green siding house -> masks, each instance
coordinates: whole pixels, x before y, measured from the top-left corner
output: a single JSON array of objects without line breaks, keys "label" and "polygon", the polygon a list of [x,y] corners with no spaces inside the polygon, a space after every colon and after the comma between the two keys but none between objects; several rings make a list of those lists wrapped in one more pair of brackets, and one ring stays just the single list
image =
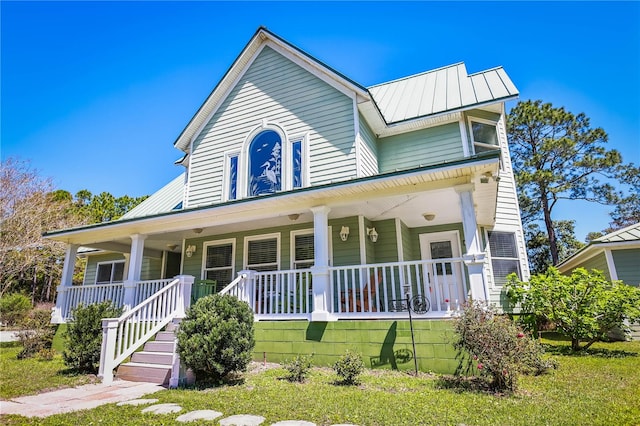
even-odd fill
[{"label": "green siding house", "polygon": [[[463,62],[369,87],[362,86],[266,29],[260,27],[173,144],[181,153],[175,178],[117,221],[49,232],[46,237],[67,244],[67,256],[52,321],[64,324],[77,304],[110,300],[126,308],[119,321],[106,321],[102,373],[107,382],[118,364],[169,323],[183,316],[187,306],[201,296],[215,292],[236,295],[254,310],[256,322],[256,358],[278,361],[300,352],[313,352],[318,363],[330,363],[350,347],[364,354],[372,367],[411,368],[415,357],[421,369],[447,372],[456,368],[455,354],[445,338],[457,309],[470,298],[499,304],[505,277],[513,272],[528,280],[529,271],[505,126],[505,101],[516,99],[519,93],[501,66],[469,75]],[[84,285],[72,285],[73,263],[79,252],[88,259]],[[416,354],[411,346],[406,299],[416,311]],[[135,328],[138,341],[122,341]]]},{"label": "green siding house", "polygon": [[594,240],[560,264],[558,268],[561,273],[568,273],[577,268],[582,267],[589,270],[594,269],[602,271],[608,280],[620,280],[629,285],[640,287],[640,222],[603,236]]}]

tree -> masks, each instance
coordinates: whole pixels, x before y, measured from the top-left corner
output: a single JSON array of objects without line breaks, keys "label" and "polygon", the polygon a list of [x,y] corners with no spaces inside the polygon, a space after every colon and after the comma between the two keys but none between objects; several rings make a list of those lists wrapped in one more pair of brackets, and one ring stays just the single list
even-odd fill
[{"label": "tree", "polygon": [[[527,242],[527,247],[530,266],[532,274],[541,273],[545,271],[552,262],[549,246],[548,234],[540,228],[539,223],[529,223],[525,229],[525,238]],[[560,221],[552,221],[556,234],[558,253],[560,260],[566,258],[583,247],[585,245],[575,238],[574,227],[575,220],[562,220]]]},{"label": "tree", "polygon": [[553,209],[560,200],[584,200],[604,204],[613,204],[622,197],[622,193],[616,190],[612,184],[601,179],[619,179],[622,165],[622,157],[618,151],[605,149],[608,138],[603,128],[591,128],[589,119],[582,113],[575,115],[562,108],[555,108],[549,103],[528,100],[519,102],[509,113],[507,124],[516,180],[520,194],[523,224],[527,226],[531,221],[543,221],[546,229],[552,265],[560,262],[560,251],[558,243],[557,229],[552,218]]},{"label": "tree", "polygon": [[632,164],[622,166],[619,180],[630,187],[630,194],[622,199],[616,206],[614,210],[610,215],[613,220],[603,232],[608,233],[618,230],[636,223],[640,223],[640,167],[636,167]]},{"label": "tree", "polygon": [[[546,273],[532,276],[528,283],[520,281],[515,274],[509,275],[507,285],[507,294],[512,302],[521,304],[522,312],[534,315],[537,319],[544,318],[555,324],[560,332],[571,339],[571,346],[574,351],[586,349],[595,342],[605,338],[608,332],[617,327],[624,328],[625,321],[633,322],[640,319],[640,289],[618,281],[608,282],[601,271],[593,270],[589,272],[583,268],[575,269],[570,276],[561,275],[556,268],[550,267]],[[581,347],[581,341],[586,343]]]},{"label": "tree", "polygon": [[97,195],[93,195],[90,191],[84,189],[77,192],[75,198],[75,206],[80,215],[86,217],[89,223],[101,223],[119,219],[120,217],[146,199],[149,196],[133,197],[126,195],[120,197],[116,197],[108,192],[103,192]]}]

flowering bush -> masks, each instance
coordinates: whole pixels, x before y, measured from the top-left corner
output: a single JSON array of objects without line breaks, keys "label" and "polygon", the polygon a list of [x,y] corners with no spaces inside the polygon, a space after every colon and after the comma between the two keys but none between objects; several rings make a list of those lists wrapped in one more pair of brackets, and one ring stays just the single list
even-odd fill
[{"label": "flowering bush", "polygon": [[468,371],[475,368],[480,375],[487,377],[491,380],[491,389],[502,391],[515,391],[517,386],[517,378],[519,374],[540,374],[553,365],[542,358],[543,350],[539,344],[527,335],[508,317],[499,315],[483,303],[473,302],[464,306],[454,327],[459,339],[453,344],[459,352],[468,354],[467,360]]}]

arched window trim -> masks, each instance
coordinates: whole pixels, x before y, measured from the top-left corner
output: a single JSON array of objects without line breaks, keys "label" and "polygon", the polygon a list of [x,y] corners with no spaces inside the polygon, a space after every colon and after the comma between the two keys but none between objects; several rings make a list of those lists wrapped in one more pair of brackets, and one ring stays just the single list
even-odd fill
[{"label": "arched window trim", "polygon": [[281,160],[282,164],[281,171],[281,191],[291,190],[292,184],[292,171],[287,162],[291,157],[291,145],[287,133],[283,127],[276,123],[264,120],[261,124],[253,128],[244,140],[240,157],[240,165],[239,170],[243,171],[238,174],[238,198],[244,198],[248,197],[249,191],[249,152],[250,146],[254,139],[262,132],[268,130],[276,132],[280,136],[281,142]]}]

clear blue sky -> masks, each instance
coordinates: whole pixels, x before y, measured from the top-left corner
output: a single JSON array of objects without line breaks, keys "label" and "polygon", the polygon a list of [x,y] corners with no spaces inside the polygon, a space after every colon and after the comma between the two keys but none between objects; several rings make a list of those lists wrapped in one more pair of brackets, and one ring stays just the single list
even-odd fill
[{"label": "clear blue sky", "polygon": [[[57,187],[74,193],[81,189],[135,196],[153,193],[182,171],[172,163],[182,154],[172,146],[176,138],[259,26],[263,25],[362,85],[368,86],[464,60],[470,73],[502,65],[520,90],[520,99],[539,99],[591,117],[592,125],[602,127],[610,134],[609,147],[621,150],[625,161],[640,164],[640,2],[611,3],[587,2],[496,2],[321,3],[219,2],[0,2],[1,27],[1,156],[28,159],[43,176],[51,177]],[[555,219],[576,219],[578,239],[609,224],[608,209],[564,204],[555,213]]]}]

